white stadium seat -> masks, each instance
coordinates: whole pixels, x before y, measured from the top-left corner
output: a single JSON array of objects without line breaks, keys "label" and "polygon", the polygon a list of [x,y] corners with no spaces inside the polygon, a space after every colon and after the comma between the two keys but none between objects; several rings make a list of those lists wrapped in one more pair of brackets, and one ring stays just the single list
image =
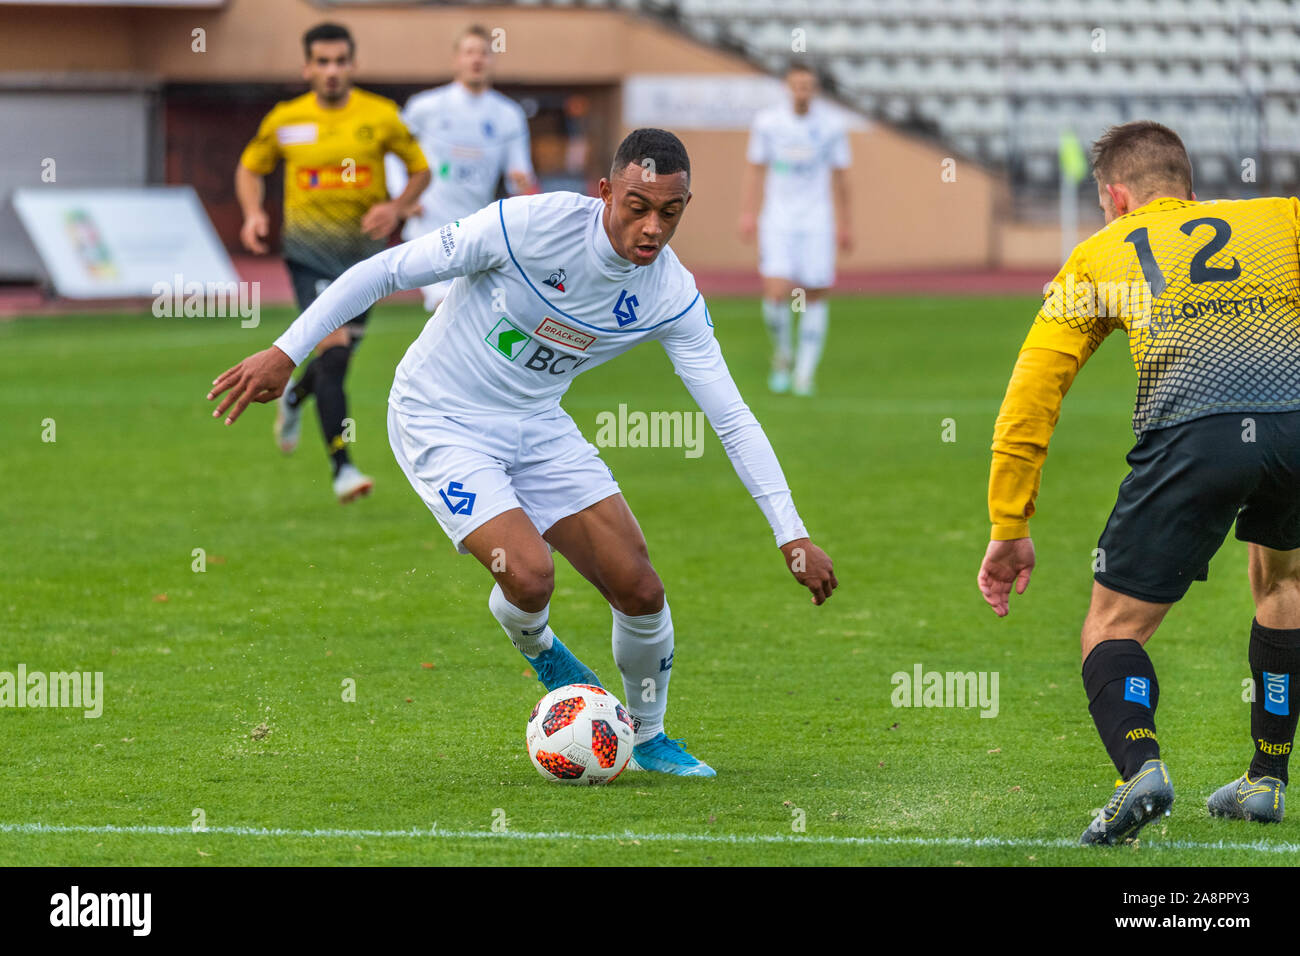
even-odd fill
[{"label": "white stadium seat", "polygon": [[[808,56],[834,83],[836,93],[849,105],[902,122],[922,117],[959,151],[991,163],[1006,163],[1033,184],[1055,184],[1058,140],[1063,123],[1088,140],[1115,122],[1144,116],[1168,122],[1184,133],[1202,184],[1231,186],[1238,177],[1239,156],[1247,149],[1264,150],[1260,169],[1300,169],[1300,3],[1286,0],[674,0],[682,25],[704,40],[738,42],[759,64],[776,70],[789,59],[792,28],[807,30]],[[654,14],[663,12],[664,0],[605,0]]]}]

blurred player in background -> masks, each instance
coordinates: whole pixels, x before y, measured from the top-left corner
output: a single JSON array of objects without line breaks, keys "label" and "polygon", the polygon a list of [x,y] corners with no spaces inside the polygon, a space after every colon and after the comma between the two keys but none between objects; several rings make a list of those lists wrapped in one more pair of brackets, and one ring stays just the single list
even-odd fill
[{"label": "blurred player in background", "polygon": [[1005,616],[1012,584],[1023,594],[1036,560],[1028,527],[1050,438],[1065,394],[1078,371],[1110,332],[1123,328],[1139,375],[1129,468],[1095,553],[1093,596],[1082,630],[1082,677],[1095,726],[1121,778],[1111,799],[1083,833],[1082,844],[1111,844],[1132,839],[1145,824],[1169,810],[1175,796],[1155,733],[1159,685],[1144,645],[1194,580],[1202,580],[1234,521],[1238,538],[1249,543],[1249,580],[1256,608],[1247,651],[1256,691],[1251,707],[1253,758],[1246,773],[1208,798],[1211,815],[1280,822],[1298,713],[1288,694],[1300,671],[1300,207],[1293,197],[1197,203],[1192,188],[1192,166],[1179,136],[1160,124],[1143,120],[1111,128],[1094,145],[1093,166],[1106,226],[1073,250],[1023,343],[996,424],[988,495],[993,534],[977,579],[985,598],[999,616]]},{"label": "blurred player in background", "polygon": [[[789,101],[759,112],[754,119],[747,152],[748,163],[742,184],[740,236],[751,243],[757,230],[763,286],[763,316],[775,347],[769,383],[772,392],[811,396],[828,329],[828,294],[834,282],[836,247],[847,252],[852,244],[847,173],[851,161],[846,130],[840,118],[816,98],[819,83],[811,69],[799,63],[790,67],[785,78]],[[797,354],[792,347],[794,328],[792,309],[795,288],[804,291],[803,314],[799,323]],[[762,193],[762,215],[756,214]]]},{"label": "blurred player in background", "polygon": [[[636,732],[633,760],[641,770],[710,778],[715,772],[663,731],[674,656],[674,628],[663,585],[650,561],[644,536],[609,469],[559,404],[574,377],[643,343],[657,341],[712,425],[735,469],[767,519],[792,575],[821,606],[837,585],[830,558],[808,538],[773,449],[730,375],[694,279],[668,246],[691,198],[689,157],[677,136],[660,129],[638,129],[623,141],[596,198],[565,191],[507,199],[359,264],[328,289],[273,345],[226,371],[213,383],[210,400],[230,390],[215,412],[233,422],[251,401],[273,400],[314,341],[387,293],[454,278],[447,300],[405,354],[390,392],[389,435],[397,462],[459,552],[473,554],[495,578],[488,608],[549,690],[572,683],[597,683],[594,673],[559,641],[549,623],[557,550],[611,605],[613,651]],[[572,281],[562,289],[541,284],[557,266],[567,266]],[[643,162],[653,160],[657,175],[646,181]]]},{"label": "blurred player in background", "polygon": [[[491,36],[485,28],[476,25],[464,29],[453,45],[454,82],[413,95],[402,110],[402,119],[417,138],[435,174],[432,182],[419,198],[419,210],[407,220],[402,237],[410,240],[438,229],[449,222],[466,217],[496,199],[498,183],[505,175],[510,193],[523,194],[536,191],[527,120],[521,106],[491,88]],[[433,284],[422,289],[426,310],[434,312],[446,294],[450,281]],[[390,191],[396,193],[405,181],[405,172],[395,156],[388,159]]]},{"label": "blurred player in background", "polygon": [[[299,310],[305,310],[327,285],[350,266],[382,250],[402,218],[410,214],[430,176],[424,155],[400,118],[394,102],[353,86],[355,43],[346,28],[326,22],[311,29],[302,37],[306,62],[302,71],[312,90],[295,99],[279,103],[264,118],[253,140],[245,148],[236,171],[236,191],[244,216],[240,240],[252,253],[267,253],[268,224],[263,177],[271,173],[280,159],[285,160],[283,250]],[[370,492],[374,483],[351,463],[343,434],[347,411],[344,380],[352,353],[364,332],[367,309],[315,345],[316,356],[279,402],[275,430],[278,445],[286,453],[293,452],[299,441],[302,401],[314,394],[333,473],[333,489],[340,502],[347,503]],[[384,155],[391,152],[399,156],[411,178],[399,198],[389,201],[385,184]]]}]

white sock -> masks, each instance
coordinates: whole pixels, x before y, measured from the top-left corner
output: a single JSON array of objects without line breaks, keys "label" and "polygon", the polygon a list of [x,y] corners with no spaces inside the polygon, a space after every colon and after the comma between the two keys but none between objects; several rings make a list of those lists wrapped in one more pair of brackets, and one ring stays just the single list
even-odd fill
[{"label": "white sock", "polygon": [[811,384],[821,357],[826,337],[828,322],[828,303],[825,299],[807,303],[799,327],[799,345],[795,366],[794,379],[796,383]]},{"label": "white sock", "polygon": [[494,585],[488,601],[493,616],[497,619],[516,648],[528,658],[533,659],[552,647],[555,635],[549,626],[549,605],[537,612],[528,612],[520,609],[508,601],[498,583]]},{"label": "white sock", "polygon": [[669,608],[667,602],[659,612],[638,616],[628,616],[611,607],[613,618],[612,641],[614,659],[623,679],[625,704],[632,717],[636,732],[634,742],[639,744],[656,736],[663,731],[674,645],[674,632]]},{"label": "white sock", "polygon": [[792,336],[793,322],[789,303],[781,299],[764,299],[762,305],[764,320],[770,335],[774,350],[774,367],[788,368],[791,360],[792,352]]}]

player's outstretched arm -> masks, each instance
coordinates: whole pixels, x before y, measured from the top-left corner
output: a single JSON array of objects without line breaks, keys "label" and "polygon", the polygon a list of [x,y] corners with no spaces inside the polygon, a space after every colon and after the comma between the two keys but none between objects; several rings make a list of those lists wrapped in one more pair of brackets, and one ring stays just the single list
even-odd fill
[{"label": "player's outstretched arm", "polygon": [[976,579],[983,597],[999,617],[1007,616],[1012,584],[1019,595],[1025,592],[1036,560],[1029,529],[1048,448],[1065,396],[1082,366],[1111,331],[1118,327],[1117,321],[1093,307],[1092,297],[1075,297],[1068,288],[1094,288],[1083,245],[1077,246],[1045,293],[1044,301],[1021,348],[995,423],[988,491],[991,538]]},{"label": "player's outstretched arm", "polygon": [[1028,586],[1035,563],[1035,554],[1031,537],[1000,541],[996,540],[990,541],[978,574],[978,585],[986,601],[999,617],[1005,617],[1009,611],[1009,597],[1013,583],[1017,594],[1023,594]]},{"label": "player's outstretched arm", "polygon": [[208,400],[215,400],[228,393],[213,412],[213,417],[219,417],[229,409],[230,413],[224,423],[231,425],[251,402],[264,403],[278,398],[283,392],[295,367],[293,360],[277,347],[273,346],[245,359],[220,375],[207,395]]},{"label": "player's outstretched arm", "polygon": [[724,360],[704,304],[697,295],[694,305],[679,322],[671,323],[660,340],[681,379],[708,420],[739,477],[770,524],[788,568],[799,583],[809,589],[814,604],[822,605],[838,585],[829,556],[811,541],[797,511],[778,460],[763,429],[742,398]]},{"label": "player's outstretched arm", "polygon": [[833,564],[829,556],[808,538],[804,537],[789,542],[781,546],[787,566],[797,581],[811,592],[813,604],[820,605],[829,599],[838,582],[833,572]]},{"label": "player's outstretched arm", "polygon": [[352,266],[330,285],[274,343],[297,364],[302,362],[322,339],[384,297],[393,293],[496,268],[509,262],[496,203],[463,219],[445,224],[441,229],[385,250]]},{"label": "player's outstretched arm", "polygon": [[248,358],[216,378],[208,400],[230,392],[215,411],[214,418],[233,408],[225,423],[233,424],[250,402],[268,402],[281,395],[295,366],[303,361],[322,339],[390,293],[497,267],[508,261],[495,206],[480,210],[464,220],[446,224],[441,230],[389,249],[352,266],[326,288],[271,347]]},{"label": "player's outstretched arm", "polygon": [[810,591],[814,605],[822,605],[838,585],[829,556],[810,540],[795,508],[793,499],[774,451],[761,426],[741,397],[734,382],[722,363],[723,377],[702,385],[689,383],[687,387],[708,419],[739,476],[769,522],[784,555],[787,567],[799,583]]},{"label": "player's outstretched arm", "polygon": [[401,288],[410,288],[408,273],[402,265],[411,260],[428,259],[422,255],[412,255],[415,242],[390,249],[350,267],[321,294],[268,349],[250,356],[218,377],[207,397],[212,400],[229,391],[213,414],[217,418],[229,408],[233,408],[225,423],[232,424],[252,401],[264,403],[279,397],[297,364],[304,360],[319,342],[354,316],[362,313],[381,298]]}]

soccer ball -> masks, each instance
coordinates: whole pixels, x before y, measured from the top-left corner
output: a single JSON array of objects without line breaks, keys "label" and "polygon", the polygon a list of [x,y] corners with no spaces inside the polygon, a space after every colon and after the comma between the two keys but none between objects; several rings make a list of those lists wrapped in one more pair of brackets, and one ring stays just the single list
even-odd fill
[{"label": "soccer ball", "polygon": [[602,688],[587,684],[571,684],[549,692],[534,707],[527,726],[526,741],[531,761],[545,779],[562,783],[598,785],[611,782],[626,768],[632,756],[634,733],[631,717],[615,697]]}]

